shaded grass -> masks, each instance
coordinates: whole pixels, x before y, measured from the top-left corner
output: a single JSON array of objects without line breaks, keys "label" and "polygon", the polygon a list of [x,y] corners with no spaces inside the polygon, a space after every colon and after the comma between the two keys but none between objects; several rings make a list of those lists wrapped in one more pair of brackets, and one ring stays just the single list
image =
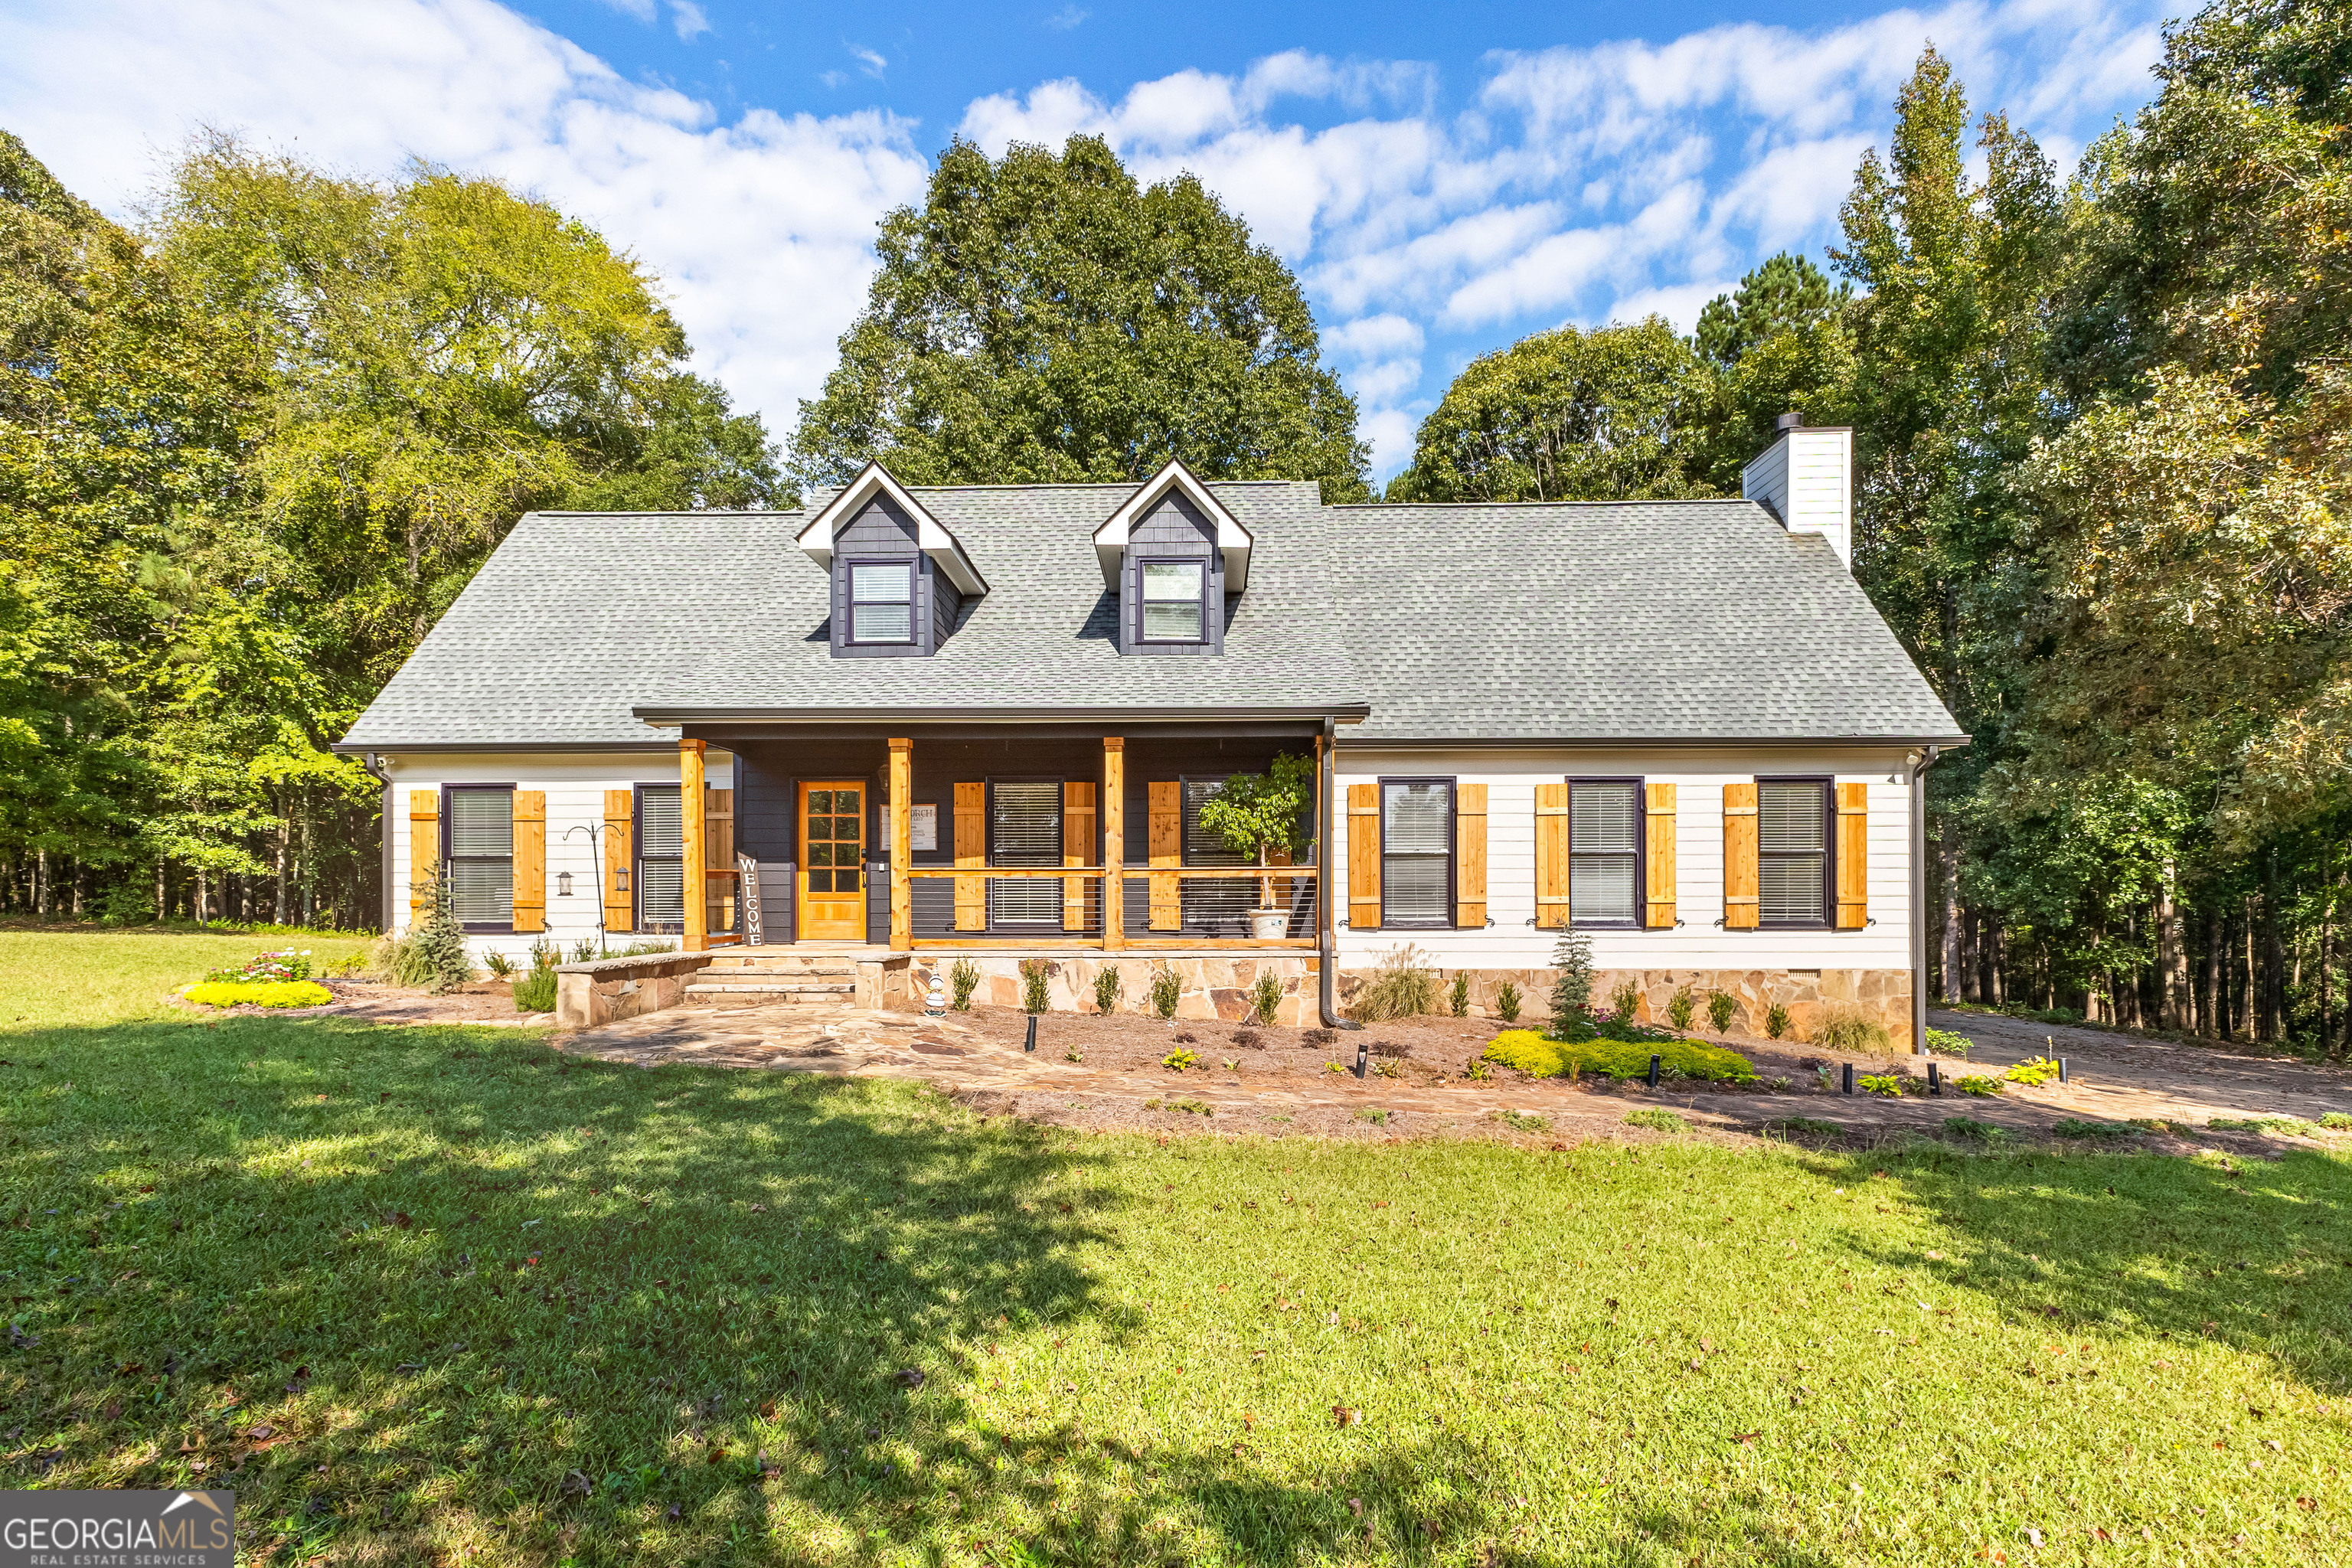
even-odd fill
[{"label": "shaded grass", "polygon": [[2322,1152],[2267,1163],[1917,1150],[1847,1157],[1685,1143],[1541,1153],[1500,1146],[1087,1137],[979,1120],[916,1086],[569,1061],[518,1029],[368,1027],[330,1019],[138,1017],[0,1032],[0,1272],[11,1329],[0,1349],[0,1485],[233,1487],[253,1561],[730,1562],[1307,1563],[1356,1562],[1705,1563],[1956,1563],[1996,1547],[2024,1563],[2026,1530],[2096,1562],[2150,1533],[2166,1562],[2341,1562],[2351,1170]]}]

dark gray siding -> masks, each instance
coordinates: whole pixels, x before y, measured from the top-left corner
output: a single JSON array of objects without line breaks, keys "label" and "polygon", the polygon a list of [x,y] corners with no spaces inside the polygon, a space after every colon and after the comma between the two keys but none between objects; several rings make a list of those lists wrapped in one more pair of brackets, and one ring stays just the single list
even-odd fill
[{"label": "dark gray siding", "polygon": [[[1189,656],[1213,655],[1223,651],[1225,619],[1224,569],[1222,552],[1216,550],[1214,526],[1186,498],[1171,493],[1134,525],[1129,534],[1120,576],[1119,648],[1121,654]],[[1206,642],[1197,645],[1144,643],[1141,637],[1141,562],[1146,559],[1204,560],[1208,568],[1208,588],[1204,607]]]},{"label": "dark gray siding", "polygon": [[[885,498],[876,500],[835,535],[830,607],[832,649],[835,657],[852,658],[923,657],[935,653],[954,625],[961,609],[961,596],[952,583],[940,574],[931,561],[919,551],[917,526]],[[906,644],[856,646],[850,643],[849,567],[855,560],[910,559],[915,564],[912,640]]]}]

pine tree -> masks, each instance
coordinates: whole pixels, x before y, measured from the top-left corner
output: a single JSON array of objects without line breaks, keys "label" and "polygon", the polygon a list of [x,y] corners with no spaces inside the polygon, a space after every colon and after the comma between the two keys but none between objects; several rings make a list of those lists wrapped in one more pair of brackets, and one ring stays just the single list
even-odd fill
[{"label": "pine tree", "polygon": [[1594,983],[1591,941],[1582,931],[1564,929],[1555,947],[1551,962],[1558,973],[1551,994],[1551,1019],[1548,1033],[1554,1038],[1573,1038],[1580,1026],[1586,1026]]}]

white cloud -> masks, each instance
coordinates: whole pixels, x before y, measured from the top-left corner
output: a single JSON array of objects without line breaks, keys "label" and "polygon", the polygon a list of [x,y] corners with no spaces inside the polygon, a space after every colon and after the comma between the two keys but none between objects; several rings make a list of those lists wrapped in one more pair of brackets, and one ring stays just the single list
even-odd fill
[{"label": "white cloud", "polygon": [[883,78],[888,63],[886,58],[873,49],[860,46],[845,46],[853,58],[858,61],[861,71],[867,76],[878,80]]},{"label": "white cloud", "polygon": [[642,23],[650,24],[656,20],[656,0],[602,0],[607,7]]},{"label": "white cloud", "polygon": [[1635,323],[1654,314],[1665,318],[1681,334],[1687,335],[1695,331],[1699,313],[1707,302],[1738,288],[1737,279],[1642,289],[1620,298],[1595,320],[1600,322]]},{"label": "white cloud", "polygon": [[712,30],[705,12],[694,0],[671,0],[671,14],[673,27],[680,41],[691,43],[696,37]]},{"label": "white cloud", "polygon": [[1065,5],[1046,19],[1045,25],[1048,28],[1058,31],[1071,31],[1083,24],[1089,17],[1089,12],[1073,4]]}]

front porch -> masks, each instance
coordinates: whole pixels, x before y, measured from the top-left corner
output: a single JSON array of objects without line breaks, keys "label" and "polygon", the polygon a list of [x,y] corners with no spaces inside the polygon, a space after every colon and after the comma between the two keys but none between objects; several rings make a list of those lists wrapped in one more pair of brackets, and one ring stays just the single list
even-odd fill
[{"label": "front porch", "polygon": [[[1198,810],[1232,774],[1264,772],[1280,753],[1324,759],[1320,730],[1295,725],[1104,737],[1050,727],[1020,732],[943,729],[895,735],[832,729],[739,726],[689,733],[680,742],[681,795],[707,801],[705,813],[685,813],[684,864],[700,868],[701,888],[686,889],[685,950],[808,953],[827,947],[861,946],[903,954],[949,951],[985,961],[1113,955],[1166,964],[1220,953],[1314,955],[1323,926],[1319,853],[1328,836],[1319,798],[1297,825],[1303,853],[1260,868],[1202,828]],[[714,750],[732,754],[733,792],[704,790],[705,758]],[[1202,970],[1187,988],[1203,996],[1233,986],[1224,973]]]}]

